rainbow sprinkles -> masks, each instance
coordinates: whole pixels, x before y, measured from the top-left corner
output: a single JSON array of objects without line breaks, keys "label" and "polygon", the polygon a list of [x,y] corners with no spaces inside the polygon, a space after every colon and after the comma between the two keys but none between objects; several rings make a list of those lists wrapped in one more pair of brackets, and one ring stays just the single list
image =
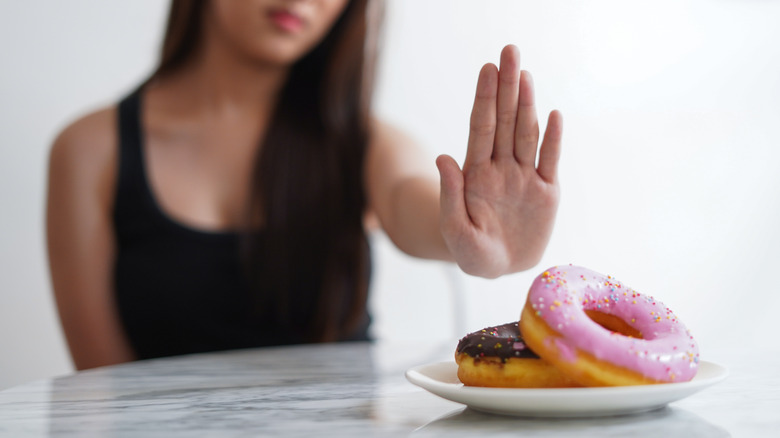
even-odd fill
[{"label": "rainbow sprinkles", "polygon": [[[521,320],[521,329],[529,345],[542,357],[553,355],[560,366],[573,367],[586,360],[600,364],[608,371],[612,368],[626,370],[644,383],[658,383],[690,381],[698,371],[699,353],[697,344],[686,327],[668,307],[650,296],[641,294],[611,277],[581,267],[568,265],[550,268],[537,277],[532,284]],[[541,337],[528,336],[532,330],[541,325],[548,335]],[[600,382],[585,378],[584,385],[617,384],[613,382]]]}]

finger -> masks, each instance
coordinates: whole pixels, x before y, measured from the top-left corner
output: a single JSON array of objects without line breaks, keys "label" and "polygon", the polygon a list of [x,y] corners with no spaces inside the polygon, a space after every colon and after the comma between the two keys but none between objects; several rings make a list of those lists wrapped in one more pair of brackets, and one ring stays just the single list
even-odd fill
[{"label": "finger", "polygon": [[536,113],[533,84],[533,80],[529,72],[522,71],[519,82],[519,94],[517,115],[514,146],[514,154],[517,161],[522,165],[527,165],[531,167],[535,166],[536,154],[539,138],[539,127]]},{"label": "finger", "polygon": [[514,154],[515,130],[518,108],[518,99],[520,72],[519,64],[520,54],[516,46],[508,45],[503,49],[501,54],[497,96],[496,131],[493,153],[493,159],[512,158]]},{"label": "finger", "polygon": [[563,127],[562,115],[559,111],[555,110],[549,114],[546,130],[539,153],[539,162],[537,171],[541,178],[550,183],[554,182],[557,177],[557,168],[560,155]]},{"label": "finger", "polygon": [[443,227],[451,230],[459,228],[462,224],[469,220],[468,214],[465,203],[463,174],[455,160],[451,157],[447,155],[441,155],[436,159],[436,164],[440,174],[441,180],[441,193],[440,198],[441,214],[441,222]]},{"label": "finger", "polygon": [[466,163],[470,165],[481,163],[490,160],[492,154],[496,124],[496,99],[498,70],[494,64],[487,64],[480,70],[474,104],[471,115]]}]

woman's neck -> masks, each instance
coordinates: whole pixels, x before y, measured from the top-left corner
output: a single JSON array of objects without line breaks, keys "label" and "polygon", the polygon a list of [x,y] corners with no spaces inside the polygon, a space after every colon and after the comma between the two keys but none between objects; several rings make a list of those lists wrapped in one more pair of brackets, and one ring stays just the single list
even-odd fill
[{"label": "woman's neck", "polygon": [[289,73],[290,66],[283,66],[259,63],[238,55],[213,38],[204,38],[203,43],[195,54],[180,68],[170,74],[169,78],[160,78],[160,82],[167,83],[168,87],[177,89],[178,103],[192,111],[196,111],[209,118],[231,118],[239,115],[248,116],[268,116],[273,108]]},{"label": "woman's neck", "polygon": [[209,109],[219,112],[238,110],[243,111],[265,107],[266,109],[272,107],[286,80],[289,72],[289,66],[281,66],[258,63],[218,46],[219,42],[206,40],[194,60],[190,69],[196,90],[203,104]]}]

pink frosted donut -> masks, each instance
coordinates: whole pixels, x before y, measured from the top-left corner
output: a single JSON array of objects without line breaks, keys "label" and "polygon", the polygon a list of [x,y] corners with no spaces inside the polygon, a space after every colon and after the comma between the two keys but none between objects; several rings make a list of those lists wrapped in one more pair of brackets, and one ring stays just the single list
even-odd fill
[{"label": "pink frosted donut", "polygon": [[534,280],[521,315],[520,330],[528,346],[541,357],[558,368],[572,379],[585,386],[615,386],[690,381],[697,372],[699,359],[697,344],[684,325],[668,307],[649,296],[638,293],[615,279],[584,268],[570,265],[550,268]]}]

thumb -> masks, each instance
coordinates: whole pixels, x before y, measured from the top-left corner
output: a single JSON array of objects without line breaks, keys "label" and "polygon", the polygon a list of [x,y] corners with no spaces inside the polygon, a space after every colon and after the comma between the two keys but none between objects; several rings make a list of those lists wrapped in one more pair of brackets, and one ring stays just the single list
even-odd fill
[{"label": "thumb", "polygon": [[452,230],[468,218],[465,202],[464,191],[464,180],[462,171],[454,159],[448,155],[440,155],[436,160],[436,164],[440,174],[441,184],[440,204],[441,210],[441,223],[443,228]]}]

